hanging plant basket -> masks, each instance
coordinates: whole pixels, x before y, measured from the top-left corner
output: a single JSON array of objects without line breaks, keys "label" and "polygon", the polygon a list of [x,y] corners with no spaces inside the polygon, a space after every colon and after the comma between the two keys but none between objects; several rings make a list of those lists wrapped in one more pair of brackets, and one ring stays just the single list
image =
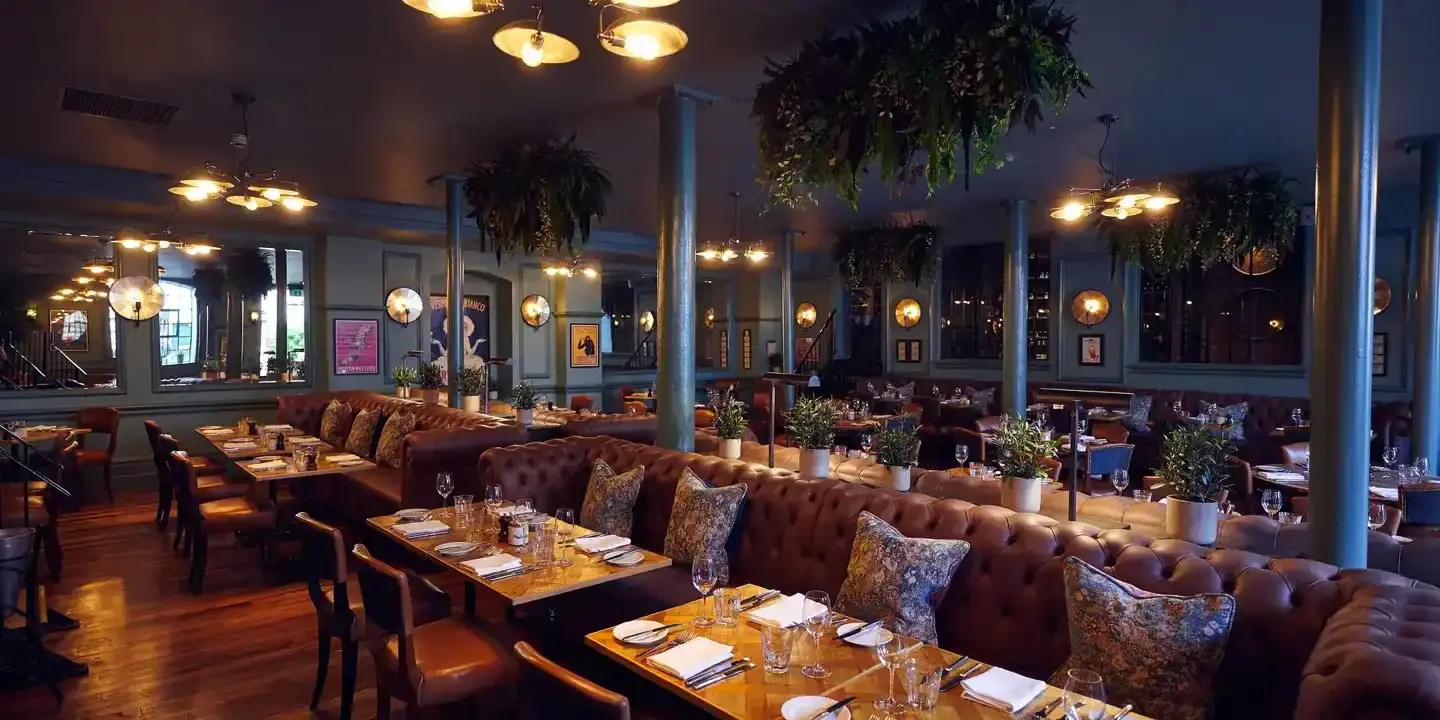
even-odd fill
[{"label": "hanging plant basket", "polygon": [[937,227],[928,223],[921,222],[907,225],[879,225],[853,228],[839,232],[834,246],[833,257],[843,281],[852,289],[868,288],[889,283],[909,282],[919,286],[930,284],[938,271],[943,240]]},{"label": "hanging plant basket", "polygon": [[1282,257],[1293,245],[1299,226],[1299,210],[1289,189],[1296,181],[1273,171],[1246,168],[1236,173],[1196,175],[1189,179],[1180,195],[1182,201],[1167,211],[1121,220],[1097,216],[1096,226],[1106,239],[1117,268],[1120,262],[1139,266],[1155,274],[1166,274],[1182,270],[1197,262],[1206,268],[1216,263],[1237,264],[1254,255]]},{"label": "hanging plant basket", "polygon": [[257,301],[276,288],[271,257],[267,252],[257,248],[240,248],[230,252],[226,259],[224,276],[230,280],[233,290],[247,301]]},{"label": "hanging plant basket", "polygon": [[473,165],[464,189],[481,235],[482,251],[494,250],[498,262],[506,256],[555,254],[563,245],[566,254],[573,254],[576,238],[582,245],[589,242],[593,219],[604,220],[612,187],[608,173],[597,165],[594,153],[578,147],[573,136],[567,139],[552,138],[516,144],[506,149],[495,159]]},{"label": "hanging plant basket", "polygon": [[900,20],[865,23],[848,33],[808,42],[788,63],[769,62],[750,112],[757,125],[759,181],[773,203],[793,207],[813,199],[813,190],[833,187],[852,208],[857,206],[862,178],[873,165],[893,190],[924,180],[928,191],[955,178],[960,153],[968,187],[969,172],[998,164],[992,150],[1003,135],[1022,124],[1033,131],[1046,106],[1062,111],[1071,95],[1091,86],[1086,75],[1078,66],[1070,45],[1074,18],[1057,9],[1051,0],[925,0],[916,14]]}]

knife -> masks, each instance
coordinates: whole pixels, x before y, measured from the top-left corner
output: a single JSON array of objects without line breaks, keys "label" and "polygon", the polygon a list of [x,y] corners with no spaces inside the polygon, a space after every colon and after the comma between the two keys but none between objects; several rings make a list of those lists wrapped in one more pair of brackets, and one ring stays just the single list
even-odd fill
[{"label": "knife", "polygon": [[1133,710],[1133,704],[1127,704],[1110,719],[1112,720],[1121,720]]},{"label": "knife", "polygon": [[484,577],[481,579],[493,581],[508,579],[541,569],[539,565],[532,565],[510,570]]},{"label": "knife", "polygon": [[698,691],[709,687],[731,677],[742,674],[747,671],[754,668],[755,664],[748,662],[742,665],[735,666],[697,686],[691,688],[692,691]]},{"label": "knife", "polygon": [[953,678],[947,681],[939,688],[939,692],[943,693],[949,691],[969,677],[973,672],[983,665],[977,661],[975,665],[963,672],[959,673]]},{"label": "knife", "polygon": [[1045,720],[1051,712],[1062,703],[1064,697],[1057,697],[1037,711],[1032,716],[1032,720]]},{"label": "knife", "polygon": [[574,544],[578,540],[589,539],[601,536],[603,533],[594,532],[589,534],[570,539],[561,544],[569,545]]},{"label": "knife", "polygon": [[680,623],[673,623],[660,626],[646,630],[630,634],[626,636],[619,638],[619,642],[630,642],[637,638],[655,634],[672,628],[680,626]]},{"label": "knife", "polygon": [[839,711],[852,702],[857,699],[854,695],[836,702],[822,711],[818,714],[808,720],[822,720]]},{"label": "knife", "polygon": [[756,594],[748,598],[743,599],[740,604],[742,609],[747,609],[752,606],[762,602],[780,592],[776,590],[767,590]]},{"label": "knife", "polygon": [[632,545],[627,547],[616,549],[609,552],[601,557],[601,561],[607,562],[612,560],[632,553],[638,550],[638,548]]},{"label": "knife", "polygon": [[863,625],[848,631],[836,637],[839,640],[843,640],[859,634],[878,626],[883,621],[877,620]]},{"label": "knife", "polygon": [[942,679],[949,674],[970,661],[970,656],[960,656],[960,657],[941,671],[941,675]]},{"label": "knife", "polygon": [[749,658],[740,658],[728,657],[696,673],[685,680],[686,686],[693,686],[709,679],[716,674],[725,671],[735,665],[749,660]]}]

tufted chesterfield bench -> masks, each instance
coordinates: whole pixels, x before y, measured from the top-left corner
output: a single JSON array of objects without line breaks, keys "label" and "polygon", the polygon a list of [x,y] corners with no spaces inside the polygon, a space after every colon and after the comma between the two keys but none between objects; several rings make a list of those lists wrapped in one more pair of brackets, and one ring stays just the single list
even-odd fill
[{"label": "tufted chesterfield bench", "polygon": [[[787,471],[605,438],[567,438],[548,442],[489,449],[480,459],[481,481],[502,484],[507,497],[530,496],[541,508],[581,507],[591,462],[602,458],[620,471],[643,463],[646,475],[635,511],[632,539],[646,548],[662,550],[676,483],[685,466],[716,487],[742,483],[748,487],[748,502],[729,544],[730,584],[752,583],[791,592],[820,588],[836,595],[845,577],[856,517],[865,509],[911,536],[966,539],[973,547],[938,605],[940,644],[948,649],[1042,679],[1060,665],[1069,652],[1061,562],[1072,554],[1152,593],[1228,592],[1238,599],[1238,614],[1217,685],[1217,718],[1440,717],[1440,590],[1384,571],[1345,571],[1310,560],[1277,558],[1236,550],[1213,550],[1176,540],[1157,540],[1133,531],[1101,531],[1092,526],[915,493],[904,494],[836,480],[807,480]],[[560,616],[583,618],[584,626],[567,627],[566,634],[600,627],[694,599],[687,568],[672,568],[604,586],[566,599],[580,606]],[[1302,714],[1316,708],[1345,708],[1344,713]]]}]

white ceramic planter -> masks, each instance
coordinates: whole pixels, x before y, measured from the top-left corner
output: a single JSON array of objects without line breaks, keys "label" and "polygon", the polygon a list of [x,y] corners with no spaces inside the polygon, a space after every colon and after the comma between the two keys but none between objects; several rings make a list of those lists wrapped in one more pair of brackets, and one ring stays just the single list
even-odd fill
[{"label": "white ceramic planter", "polygon": [[481,397],[477,395],[475,396],[462,396],[462,409],[467,412],[478,413],[481,411]]},{"label": "white ceramic planter", "polygon": [[279,373],[279,382],[286,383],[290,382],[292,378],[291,373]]},{"label": "white ceramic planter", "polygon": [[395,392],[395,396],[400,399],[408,399],[410,396],[410,387],[401,387],[397,386]]},{"label": "white ceramic planter", "polygon": [[828,449],[801,449],[801,476],[808,478],[827,478],[829,474],[829,457],[830,453]]},{"label": "white ceramic planter", "polygon": [[1037,513],[1041,508],[1041,490],[1044,480],[1040,478],[1028,478],[1002,477],[1001,482],[1001,505],[1016,512]]},{"label": "white ceramic planter", "polygon": [[720,439],[719,453],[722,458],[734,460],[739,459],[741,452],[741,439],[738,438],[734,439]]},{"label": "white ceramic planter", "polygon": [[440,391],[437,389],[425,389],[423,388],[420,390],[421,400],[424,404],[437,405],[440,403]]},{"label": "white ceramic planter", "polygon": [[517,411],[519,423],[527,427],[531,426],[533,422],[534,409],[521,409]]},{"label": "white ceramic planter", "polygon": [[1217,538],[1218,526],[1218,507],[1216,502],[1192,502],[1170,497],[1165,501],[1165,525],[1167,534],[1175,538],[1202,545],[1212,545]]},{"label": "white ceramic planter", "polygon": [[906,493],[910,488],[911,477],[911,467],[907,465],[903,466],[886,466],[889,474],[891,489]]}]

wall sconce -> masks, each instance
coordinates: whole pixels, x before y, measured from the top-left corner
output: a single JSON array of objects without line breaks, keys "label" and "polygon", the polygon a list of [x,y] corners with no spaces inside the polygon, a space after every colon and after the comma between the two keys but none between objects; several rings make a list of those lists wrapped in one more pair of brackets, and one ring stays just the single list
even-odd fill
[{"label": "wall sconce", "polygon": [[34,319],[38,317],[38,309],[34,306],[27,306],[25,312],[26,318]]},{"label": "wall sconce", "polygon": [[906,298],[899,301],[895,307],[895,321],[903,328],[909,328],[913,327],[919,323],[922,315],[922,310],[918,301],[912,298]]},{"label": "wall sconce", "polygon": [[1071,303],[1071,313],[1073,318],[1081,324],[1090,327],[1102,322],[1108,315],[1110,303],[1104,293],[1098,290],[1091,289],[1078,292]]},{"label": "wall sconce", "polygon": [[711,307],[705,311],[704,318],[704,324],[707,329],[713,328],[716,316],[715,308]]},{"label": "wall sconce", "polygon": [[409,288],[400,287],[393,290],[388,294],[386,301],[386,312],[391,319],[405,327],[419,318],[422,311],[423,305],[417,291]]},{"label": "wall sconce", "polygon": [[796,316],[795,315],[797,325],[804,329],[808,329],[816,323],[818,318],[818,312],[815,306],[808,302],[803,302],[797,307]]},{"label": "wall sconce", "polygon": [[148,320],[159,314],[164,302],[164,293],[159,284],[147,276],[131,276],[120,279],[111,287],[108,298],[110,307],[121,317],[133,321],[137,328],[141,321]]},{"label": "wall sconce", "polygon": [[260,318],[260,312],[255,310],[251,310],[249,314],[249,321],[251,325],[258,324]]},{"label": "wall sconce", "polygon": [[522,320],[526,325],[538,330],[542,326],[546,324],[551,317],[552,313],[550,304],[545,297],[537,294],[533,294],[526,297],[522,302],[521,310]]},{"label": "wall sconce", "polygon": [[1392,299],[1392,290],[1390,284],[1382,278],[1376,277],[1374,281],[1374,302],[1373,315],[1378,315],[1384,311],[1390,306]]},{"label": "wall sconce", "polygon": [[643,332],[648,333],[654,329],[656,320],[654,314],[649,310],[642,312],[639,318],[639,327]]}]

